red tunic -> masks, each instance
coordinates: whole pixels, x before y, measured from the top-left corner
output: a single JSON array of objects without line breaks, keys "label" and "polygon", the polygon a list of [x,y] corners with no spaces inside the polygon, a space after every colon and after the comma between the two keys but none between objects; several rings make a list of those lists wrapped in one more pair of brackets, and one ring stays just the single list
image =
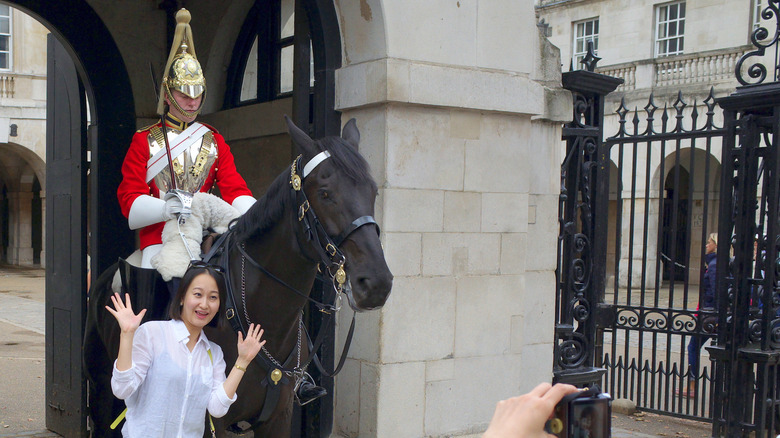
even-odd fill
[{"label": "red tunic", "polygon": [[[150,157],[149,141],[150,131],[154,126],[161,126],[159,123],[134,134],[133,138],[122,165],[122,172],[123,178],[117,190],[118,199],[122,213],[127,217],[136,198],[142,195],[150,195],[157,198],[162,198],[154,180],[146,184],[147,162]],[[234,158],[222,135],[208,125],[213,132],[214,141],[217,145],[217,158],[200,190],[202,192],[207,192],[216,184],[223,199],[230,204],[239,196],[252,196],[251,192],[248,188],[245,181],[236,170]],[[161,244],[161,239],[164,221],[139,229],[140,248],[143,249],[150,245]]]}]

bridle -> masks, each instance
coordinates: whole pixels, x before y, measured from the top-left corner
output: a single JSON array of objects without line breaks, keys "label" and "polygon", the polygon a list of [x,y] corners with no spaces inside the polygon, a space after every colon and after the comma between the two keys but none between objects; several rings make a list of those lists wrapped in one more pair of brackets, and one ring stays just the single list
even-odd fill
[{"label": "bridle", "polygon": [[308,241],[312,243],[320,258],[318,269],[330,278],[336,292],[343,292],[344,285],[348,282],[344,266],[346,259],[339,247],[349,236],[363,226],[371,224],[375,225],[377,234],[380,235],[380,229],[373,216],[367,215],[356,218],[337,236],[333,239],[326,231],[313,209],[303,189],[303,180],[321,163],[331,156],[330,152],[322,151],[314,157],[303,167],[302,176],[298,175],[297,170],[300,166],[302,155],[298,156],[291,165],[290,180],[290,185],[293,191],[298,209],[298,220],[302,225]]},{"label": "bridle", "polygon": [[[322,326],[314,342],[307,338],[310,353],[305,363],[300,364],[301,337],[300,333],[303,329],[299,317],[299,334],[298,345],[291,353],[290,357],[282,364],[268,353],[255,357],[267,372],[266,383],[275,386],[280,382],[287,382],[285,375],[300,377],[313,360],[323,375],[331,377],[339,373],[344,364],[353,337],[355,322],[355,312],[353,311],[352,319],[340,360],[332,372],[325,370],[316,355],[328,332],[326,325],[331,324],[336,312],[340,309],[340,293],[351,294],[348,276],[344,268],[346,257],[339,247],[349,236],[363,226],[373,224],[379,236],[380,230],[373,216],[369,215],[360,216],[354,220],[340,233],[334,238],[329,235],[317,216],[303,189],[303,180],[321,163],[332,156],[328,151],[321,151],[304,165],[300,176],[297,170],[301,168],[302,155],[297,156],[291,165],[289,182],[297,209],[297,217],[307,241],[311,243],[319,258],[317,262],[319,275],[328,280],[322,282],[332,284],[335,292],[332,303],[316,300],[287,283],[270,272],[247,253],[242,242],[229,242],[231,232],[226,233],[214,246],[236,245],[242,257],[242,278],[244,260],[281,285],[310,302],[322,312],[330,317]],[[237,312],[232,287],[227,281],[226,317],[235,331],[245,332]],[[242,283],[242,304],[246,314],[245,287]],[[291,361],[297,352],[297,360],[294,368],[288,368]],[[203,258],[207,261],[212,257],[213,250]],[[229,268],[230,263],[222,263]],[[229,252],[225,250],[223,257]],[[261,413],[260,417],[266,416]]]}]

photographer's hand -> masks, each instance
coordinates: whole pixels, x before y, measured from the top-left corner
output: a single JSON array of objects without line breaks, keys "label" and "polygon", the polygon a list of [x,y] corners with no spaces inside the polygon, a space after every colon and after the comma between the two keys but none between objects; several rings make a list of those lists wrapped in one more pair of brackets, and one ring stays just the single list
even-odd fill
[{"label": "photographer's hand", "polygon": [[510,438],[521,437],[525,438],[550,437],[544,430],[545,422],[552,416],[555,406],[565,395],[579,391],[575,386],[563,384],[557,384],[553,386],[548,383],[542,383],[527,394],[501,401],[497,405],[493,417],[487,430],[482,438]]}]

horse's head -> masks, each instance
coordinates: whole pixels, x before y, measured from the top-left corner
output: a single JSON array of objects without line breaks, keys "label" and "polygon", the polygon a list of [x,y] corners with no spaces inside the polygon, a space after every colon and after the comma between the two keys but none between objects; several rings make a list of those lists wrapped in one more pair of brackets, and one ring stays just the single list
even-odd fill
[{"label": "horse's head", "polygon": [[358,311],[375,309],[384,305],[390,293],[393,277],[386,263],[379,237],[379,229],[373,218],[377,187],[370,175],[367,162],[358,152],[360,134],[353,118],[343,128],[342,137],[328,137],[314,141],[288,118],[286,119],[292,140],[302,155],[298,171],[302,179],[302,190],[327,234],[345,256],[344,266],[348,280],[344,287],[351,307]]}]

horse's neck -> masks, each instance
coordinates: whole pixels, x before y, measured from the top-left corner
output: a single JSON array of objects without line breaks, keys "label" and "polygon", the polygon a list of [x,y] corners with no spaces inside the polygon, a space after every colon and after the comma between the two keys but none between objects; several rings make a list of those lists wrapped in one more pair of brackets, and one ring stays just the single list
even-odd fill
[{"label": "horse's neck", "polygon": [[[233,251],[231,269],[236,270],[231,277],[244,283],[234,287],[240,295],[243,286],[248,315],[258,315],[258,321],[271,331],[277,331],[280,336],[287,337],[297,334],[297,320],[303,307],[306,303],[306,299],[297,294],[253,265],[237,251]],[[280,281],[304,294],[308,294],[312,286],[316,272],[316,264],[302,255],[289,223],[282,222],[265,233],[252,237],[242,244],[245,252],[261,266]]]}]

